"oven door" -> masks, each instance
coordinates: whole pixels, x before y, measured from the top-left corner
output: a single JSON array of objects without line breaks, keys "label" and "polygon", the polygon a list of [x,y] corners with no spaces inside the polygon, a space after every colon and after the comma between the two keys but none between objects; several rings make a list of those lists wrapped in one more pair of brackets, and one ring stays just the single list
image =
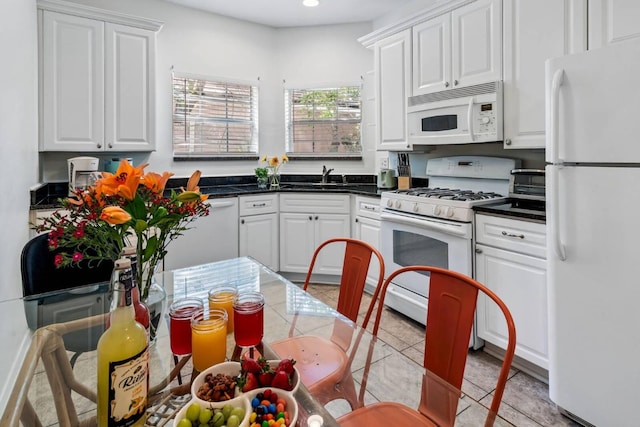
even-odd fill
[{"label": "oven door", "polygon": [[[470,276],[472,272],[472,248],[471,244],[472,228],[471,224],[417,216],[388,210],[381,213],[381,250],[385,263],[385,269],[390,272],[405,266],[416,265],[429,265],[453,270]],[[389,296],[387,302],[391,307],[424,324],[427,318],[421,315],[426,313],[426,300],[429,289],[428,273],[418,273],[408,272],[397,277],[392,288],[387,291],[391,294],[403,294],[397,297]],[[407,303],[412,299],[420,309],[416,312],[416,307],[412,307]],[[398,298],[406,301],[402,302],[395,303]]]}]

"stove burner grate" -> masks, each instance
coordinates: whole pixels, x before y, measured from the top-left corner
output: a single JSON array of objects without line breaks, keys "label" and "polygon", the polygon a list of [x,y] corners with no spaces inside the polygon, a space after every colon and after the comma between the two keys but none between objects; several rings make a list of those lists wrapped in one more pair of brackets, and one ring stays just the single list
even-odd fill
[{"label": "stove burner grate", "polygon": [[419,188],[412,188],[404,190],[396,190],[397,194],[400,194],[419,197],[432,198],[436,198],[446,200],[467,201],[484,200],[503,197],[502,195],[497,193],[467,190],[443,188],[417,187]]}]

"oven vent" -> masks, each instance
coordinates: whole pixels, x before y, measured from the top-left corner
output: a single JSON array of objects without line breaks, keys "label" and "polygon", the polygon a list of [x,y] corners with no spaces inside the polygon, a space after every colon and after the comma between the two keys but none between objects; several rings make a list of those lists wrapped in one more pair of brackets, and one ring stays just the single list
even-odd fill
[{"label": "oven vent", "polygon": [[471,86],[452,89],[426,94],[414,96],[408,98],[408,106],[413,106],[433,102],[479,95],[499,92],[501,89],[501,81],[495,81]]}]

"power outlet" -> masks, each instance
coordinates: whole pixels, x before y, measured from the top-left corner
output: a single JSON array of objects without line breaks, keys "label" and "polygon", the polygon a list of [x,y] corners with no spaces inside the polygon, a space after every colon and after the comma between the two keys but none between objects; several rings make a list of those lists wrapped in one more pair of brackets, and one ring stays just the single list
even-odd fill
[{"label": "power outlet", "polygon": [[383,169],[388,169],[389,167],[389,161],[388,157],[382,157],[384,158],[380,158],[380,168]]}]

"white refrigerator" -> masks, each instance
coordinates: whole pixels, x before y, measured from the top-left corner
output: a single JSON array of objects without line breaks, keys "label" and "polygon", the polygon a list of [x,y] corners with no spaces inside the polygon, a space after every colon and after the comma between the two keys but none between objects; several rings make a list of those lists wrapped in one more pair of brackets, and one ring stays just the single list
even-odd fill
[{"label": "white refrigerator", "polygon": [[549,397],[569,415],[588,425],[605,426],[640,426],[638,411],[640,404],[640,42],[627,41],[614,46],[549,60],[546,64],[546,106],[547,240],[549,319]]}]

